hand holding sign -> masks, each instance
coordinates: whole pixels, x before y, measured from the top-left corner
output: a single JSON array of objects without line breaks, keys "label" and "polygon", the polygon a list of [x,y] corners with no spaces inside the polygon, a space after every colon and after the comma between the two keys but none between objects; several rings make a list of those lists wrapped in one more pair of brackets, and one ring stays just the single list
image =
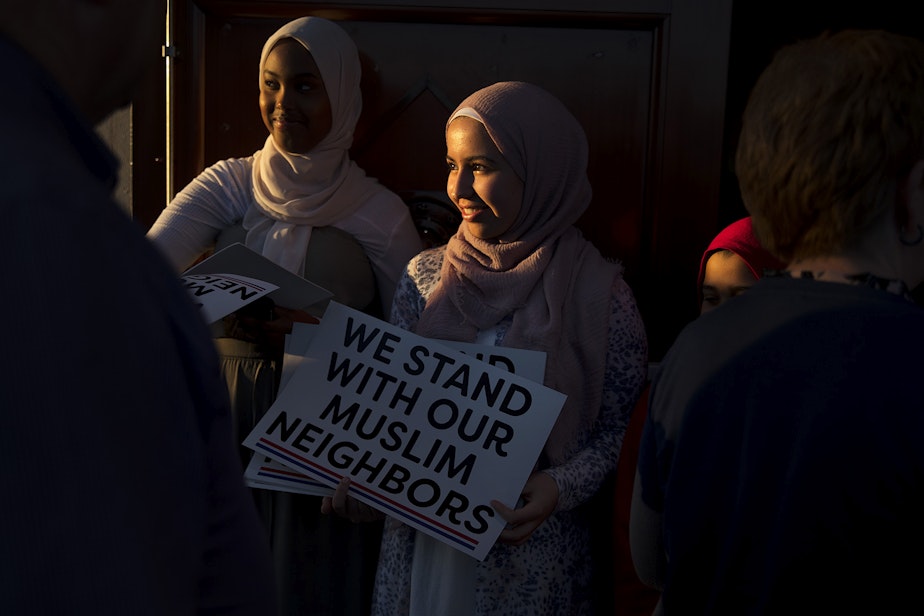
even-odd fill
[{"label": "hand holding sign", "polygon": [[526,542],[532,534],[554,511],[558,503],[559,491],[557,483],[547,474],[537,470],[531,474],[522,492],[521,498],[523,502],[522,506],[515,508],[496,500],[491,503],[507,524],[499,537],[499,541],[511,545],[520,545]]},{"label": "hand holding sign", "polygon": [[321,510],[325,515],[334,513],[355,523],[368,522],[384,518],[384,513],[364,503],[349,496],[350,481],[349,477],[343,477],[332,495],[323,497]]}]

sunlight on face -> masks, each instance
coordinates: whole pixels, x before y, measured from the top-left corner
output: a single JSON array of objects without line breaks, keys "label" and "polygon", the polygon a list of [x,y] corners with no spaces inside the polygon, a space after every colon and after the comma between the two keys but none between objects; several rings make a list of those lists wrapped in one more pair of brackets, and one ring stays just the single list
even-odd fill
[{"label": "sunlight on face", "polygon": [[452,121],[446,131],[447,153],[446,158],[448,171],[447,194],[462,214],[463,222],[474,236],[485,240],[498,238],[510,229],[522,206],[524,185],[490,138],[483,124],[472,118],[461,116]]},{"label": "sunlight on face", "polygon": [[707,260],[702,287],[702,301],[700,314],[706,313],[729,299],[738,295],[749,289],[757,280],[751,272],[742,258],[733,252],[726,250],[721,250],[712,254]]},{"label": "sunlight on face", "polygon": [[307,154],[330,132],[332,124],[332,112],[329,98],[318,68],[311,53],[294,39],[281,39],[267,56],[261,81],[259,103],[264,124],[272,135],[277,147],[289,153]]}]

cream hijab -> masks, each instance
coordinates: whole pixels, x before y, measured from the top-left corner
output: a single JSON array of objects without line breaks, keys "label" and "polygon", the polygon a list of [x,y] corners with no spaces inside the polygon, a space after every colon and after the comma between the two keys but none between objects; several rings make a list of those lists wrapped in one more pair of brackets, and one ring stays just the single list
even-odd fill
[{"label": "cream hijab", "polygon": [[448,242],[439,283],[427,303],[414,330],[420,335],[472,342],[478,331],[493,327],[505,317],[512,314],[512,323],[503,341],[506,346],[547,352],[546,385],[569,396],[546,444],[544,453],[552,464],[561,464],[584,444],[577,441],[580,432],[588,430],[599,413],[609,333],[612,287],[623,271],[619,264],[606,260],[573,225],[589,205],[592,192],[587,175],[588,147],[583,128],[558,99],[539,87],[523,82],[500,82],[476,92],[463,101],[447,122],[447,126],[460,114],[482,121],[494,143],[524,183],[523,206],[511,228],[498,240],[482,240],[470,234],[464,222]]},{"label": "cream hijab", "polygon": [[265,42],[260,59],[260,82],[268,55],[282,38],[295,39],[310,52],[319,68],[331,103],[332,125],[330,133],[308,154],[287,153],[277,148],[272,135],[268,136],[263,149],[255,153],[252,175],[255,204],[245,215],[243,225],[247,232],[245,245],[291,271],[301,275],[312,227],[330,225],[349,216],[374,194],[385,189],[375,180],[369,177],[350,159],[348,149],[352,144],[354,128],[361,112],[362,101],[360,87],[361,67],[358,52],[350,36],[334,22],[319,17],[304,17],[290,22],[277,31]]}]

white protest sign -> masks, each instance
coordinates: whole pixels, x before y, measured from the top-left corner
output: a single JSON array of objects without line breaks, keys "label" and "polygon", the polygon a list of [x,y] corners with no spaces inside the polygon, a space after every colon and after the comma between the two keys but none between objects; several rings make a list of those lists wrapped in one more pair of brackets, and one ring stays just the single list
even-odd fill
[{"label": "white protest sign", "polygon": [[200,308],[200,312],[209,324],[216,321],[278,288],[276,285],[260,280],[232,274],[216,273],[218,274],[188,274],[181,277],[181,281],[196,305]]},{"label": "white protest sign", "polygon": [[331,495],[334,490],[328,484],[317,481],[299,471],[263,455],[259,452],[254,453],[245,471],[244,478],[246,485],[255,488],[289,492],[299,494],[318,496],[324,496]]},{"label": "white protest sign", "polygon": [[[325,483],[321,483],[258,452],[252,456],[244,472],[245,484],[254,488],[275,490],[309,495],[324,496],[332,493],[333,489]],[[284,389],[296,369],[305,361],[310,361],[304,356],[318,326],[314,324],[295,322],[290,334],[286,335],[280,386],[280,391]]]},{"label": "white protest sign", "polygon": [[228,272],[233,275],[262,281],[273,286],[273,290],[270,294],[276,305],[288,308],[304,310],[315,316],[322,314],[328,300],[333,296],[331,292],[285,269],[269,259],[239,243],[235,243],[220,250],[193,266],[183,273],[184,277],[196,274],[219,274],[225,276],[222,272]]},{"label": "white protest sign", "polygon": [[[333,488],[273,459],[257,453],[250,460],[244,474],[245,483],[250,487],[283,491],[308,495],[325,496],[333,493]],[[545,362],[545,353],[537,351],[451,341],[439,341],[445,345],[529,379],[540,383],[544,380]],[[284,357],[280,390],[284,389],[296,369],[305,361],[314,361],[304,356],[318,325],[295,323],[291,334],[286,337],[286,348]]]},{"label": "white protest sign", "polygon": [[292,375],[305,358],[305,354],[317,327],[317,323],[308,323],[294,322],[291,333],[286,335],[279,390],[284,389]]},{"label": "white protest sign", "polygon": [[343,476],[350,476],[352,496],[482,561],[506,524],[489,505],[495,499],[514,507],[564,402],[565,396],[536,382],[331,301],[305,354],[311,359],[299,366],[278,398],[243,443],[250,448],[333,488]]}]

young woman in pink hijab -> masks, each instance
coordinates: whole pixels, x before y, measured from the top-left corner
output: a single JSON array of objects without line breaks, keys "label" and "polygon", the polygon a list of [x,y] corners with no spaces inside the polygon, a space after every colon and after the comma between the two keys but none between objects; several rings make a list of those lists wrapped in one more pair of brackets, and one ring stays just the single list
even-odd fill
[{"label": "young woman in pink hijab", "polygon": [[[481,563],[395,520],[386,520],[373,600],[373,614],[392,616],[403,614],[556,616],[592,613],[593,567],[588,512],[583,506],[615,467],[629,414],[646,377],[647,339],[634,296],[623,278],[623,266],[606,258],[573,226],[591,202],[591,188],[587,176],[588,148],[583,128],[558,99],[539,87],[523,82],[500,82],[476,92],[463,101],[447,121],[448,196],[462,214],[463,222],[445,246],[429,249],[412,259],[397,288],[391,315],[393,323],[423,336],[535,350],[547,353],[545,385],[569,396],[515,509],[495,501],[492,505],[509,526]],[[355,504],[340,489],[326,509],[355,516]]]},{"label": "young woman in pink hijab", "polygon": [[[180,272],[209,250],[240,242],[280,265],[330,290],[338,302],[377,316],[387,315],[395,286],[409,259],[423,247],[406,204],[394,193],[369,176],[350,158],[349,150],[362,106],[360,54],[348,33],[333,21],[307,16],[285,24],[265,41],[259,61],[259,109],[268,133],[263,147],[250,156],[219,161],[204,171],[174,198],[147,234]],[[364,613],[367,609],[379,538],[374,527],[362,528],[319,514],[317,498],[254,489],[273,547],[279,581],[281,613],[302,616],[335,612]],[[275,399],[281,373],[283,333],[291,329],[294,312],[278,305],[266,322],[236,314],[215,337],[236,420],[238,443],[246,436]],[[332,557],[346,543],[354,547],[342,557]],[[252,452],[240,447],[246,465]]]}]

